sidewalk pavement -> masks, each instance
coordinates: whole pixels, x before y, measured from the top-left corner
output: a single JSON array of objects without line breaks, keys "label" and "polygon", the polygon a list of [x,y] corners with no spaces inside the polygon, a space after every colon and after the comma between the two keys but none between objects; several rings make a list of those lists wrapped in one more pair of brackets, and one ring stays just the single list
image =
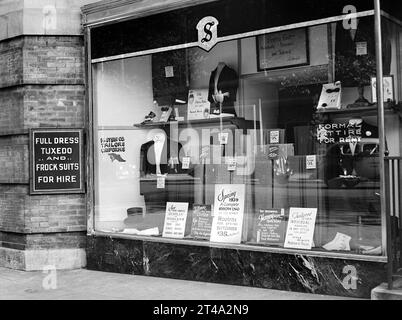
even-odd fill
[{"label": "sidewalk pavement", "polygon": [[[273,290],[240,286],[225,285],[210,283],[131,275],[93,271],[84,269],[72,270],[59,270],[51,272],[29,272],[0,268],[0,300],[117,300],[137,299],[148,300],[341,300],[349,298]],[[53,283],[57,285],[55,289],[44,289]],[[56,283],[51,282],[49,276],[55,274]]]}]

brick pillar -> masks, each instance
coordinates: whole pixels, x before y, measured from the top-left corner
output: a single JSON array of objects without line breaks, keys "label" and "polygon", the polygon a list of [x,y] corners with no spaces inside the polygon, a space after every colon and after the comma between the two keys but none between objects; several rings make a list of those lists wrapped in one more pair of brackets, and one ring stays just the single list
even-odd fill
[{"label": "brick pillar", "polygon": [[[30,128],[49,127],[77,128],[85,126],[84,113],[84,58],[83,37],[80,33],[80,23],[79,7],[88,1],[69,1],[75,4],[74,8],[62,8],[66,1],[55,1],[55,10],[36,8],[24,8],[25,1],[20,0],[0,6],[0,26],[7,26],[7,34],[0,34],[0,266],[26,270],[40,270],[47,265],[53,265],[57,268],[79,268],[85,266],[86,211],[84,194],[64,195],[29,195],[29,138],[28,133]],[[56,15],[54,21],[49,21],[49,12]],[[45,28],[52,28],[51,32]]]}]

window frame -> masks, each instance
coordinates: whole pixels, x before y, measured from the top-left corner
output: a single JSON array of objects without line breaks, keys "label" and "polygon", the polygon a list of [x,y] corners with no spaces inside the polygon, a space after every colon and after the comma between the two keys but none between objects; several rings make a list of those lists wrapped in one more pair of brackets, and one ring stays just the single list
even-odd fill
[{"label": "window frame", "polygon": [[[87,147],[86,153],[87,165],[87,236],[94,236],[111,237],[152,242],[157,242],[231,249],[272,253],[281,253],[364,261],[387,262],[387,226],[385,222],[386,211],[381,209],[382,256],[373,256],[358,254],[305,250],[243,244],[226,244],[184,239],[172,239],[160,237],[152,237],[114,233],[108,233],[95,230],[94,208],[95,200],[95,190],[94,186],[95,168],[94,132],[98,129],[94,122],[96,110],[94,105],[92,67],[95,64],[108,61],[116,60],[179,49],[184,49],[198,46],[197,42],[188,43],[172,46],[123,54],[95,59],[91,59],[91,29],[103,25],[120,22],[126,20],[140,18],[158,13],[162,13],[184,7],[195,6],[206,3],[213,2],[219,0],[173,0],[170,5],[159,4],[158,6],[141,8],[141,4],[136,4],[129,6],[119,14],[113,13],[113,9],[107,7],[104,3],[100,6],[90,5],[84,12],[83,24],[84,30],[86,79],[86,101]],[[270,33],[331,23],[354,17],[358,18],[371,16],[375,16],[375,10],[360,11],[351,16],[342,15],[269,28],[246,33],[236,34],[219,38],[219,42],[235,40]],[[381,10],[381,16],[393,17]],[[88,14],[94,14],[93,20],[89,22]],[[379,123],[379,129],[383,129],[385,123]],[[385,197],[385,190],[381,190],[381,197]],[[380,173],[380,179],[385,179],[384,175]],[[401,21],[391,18],[395,21],[402,25]]]}]

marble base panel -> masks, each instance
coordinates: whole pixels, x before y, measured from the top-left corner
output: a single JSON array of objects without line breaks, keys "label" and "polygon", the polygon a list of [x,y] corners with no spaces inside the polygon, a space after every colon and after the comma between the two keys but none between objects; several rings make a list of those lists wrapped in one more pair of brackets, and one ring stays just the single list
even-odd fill
[{"label": "marble base panel", "polygon": [[88,236],[87,247],[87,268],[93,270],[180,279],[196,281],[200,281],[292,291],[350,297],[370,298],[371,290],[386,280],[386,263],[319,257],[314,257],[306,255],[283,253],[273,253],[253,251],[167,243],[98,236]]}]

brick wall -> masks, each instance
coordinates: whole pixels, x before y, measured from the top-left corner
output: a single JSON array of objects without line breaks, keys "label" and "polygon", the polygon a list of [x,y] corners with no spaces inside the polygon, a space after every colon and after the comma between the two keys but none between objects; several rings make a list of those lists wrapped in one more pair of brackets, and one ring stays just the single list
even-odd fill
[{"label": "brick wall", "polygon": [[28,148],[28,135],[14,135],[12,136],[0,136],[0,183],[18,183],[25,184],[29,183]]},{"label": "brick wall", "polygon": [[84,127],[84,102],[85,92],[83,86],[77,85],[49,85],[45,86],[39,85],[36,86],[30,85],[25,87],[23,96],[24,110],[24,128],[45,127]]},{"label": "brick wall", "polygon": [[32,249],[49,249],[72,248],[85,248],[86,235],[79,232],[61,233],[35,234],[31,234],[11,233],[0,232],[0,246],[7,248],[19,250]]},{"label": "brick wall", "polygon": [[15,38],[7,41],[0,42],[0,88],[20,84],[22,83],[23,75],[22,54],[23,42],[23,38]]},{"label": "brick wall", "polygon": [[23,36],[12,39],[0,41],[0,88],[22,84],[83,84],[85,75],[84,64],[84,49],[82,37],[60,36]]},{"label": "brick wall", "polygon": [[19,184],[13,185],[0,184],[0,231],[28,233],[46,233],[86,231],[86,219],[85,196],[81,194],[63,195],[29,195],[29,184]]},{"label": "brick wall", "polygon": [[85,98],[84,81],[84,58],[83,39],[79,36],[21,36],[8,40],[0,41],[0,215],[0,246],[22,250],[29,248],[37,249],[74,248],[83,248],[86,228],[85,194],[57,195],[29,195],[29,142],[28,129],[39,127],[84,127],[84,102]]},{"label": "brick wall", "polygon": [[82,85],[24,85],[26,86],[8,87],[0,90],[0,135],[6,133],[22,131],[32,128],[39,127],[84,127],[84,102],[85,92]]},{"label": "brick wall", "polygon": [[84,195],[79,194],[77,195],[43,195],[27,196],[25,200],[24,216],[25,232],[32,233],[63,232],[86,231],[85,200]]},{"label": "brick wall", "polygon": [[25,204],[25,200],[27,193],[27,187],[23,185],[14,185],[0,184],[0,231],[17,232],[24,232],[25,226],[24,216]]},{"label": "brick wall", "polygon": [[39,36],[31,36],[29,37],[24,37],[23,46],[23,79],[24,83],[39,84],[45,83],[50,84],[83,84],[84,78],[84,47],[82,37],[58,36],[49,37]]},{"label": "brick wall", "polygon": [[[17,129],[21,129],[24,125],[23,121],[24,117],[23,102],[23,89],[19,87],[12,87],[10,88],[0,89],[0,134],[9,132],[14,131]],[[0,73],[1,71],[1,65],[0,67]],[[0,79],[1,82],[1,76]]]}]

